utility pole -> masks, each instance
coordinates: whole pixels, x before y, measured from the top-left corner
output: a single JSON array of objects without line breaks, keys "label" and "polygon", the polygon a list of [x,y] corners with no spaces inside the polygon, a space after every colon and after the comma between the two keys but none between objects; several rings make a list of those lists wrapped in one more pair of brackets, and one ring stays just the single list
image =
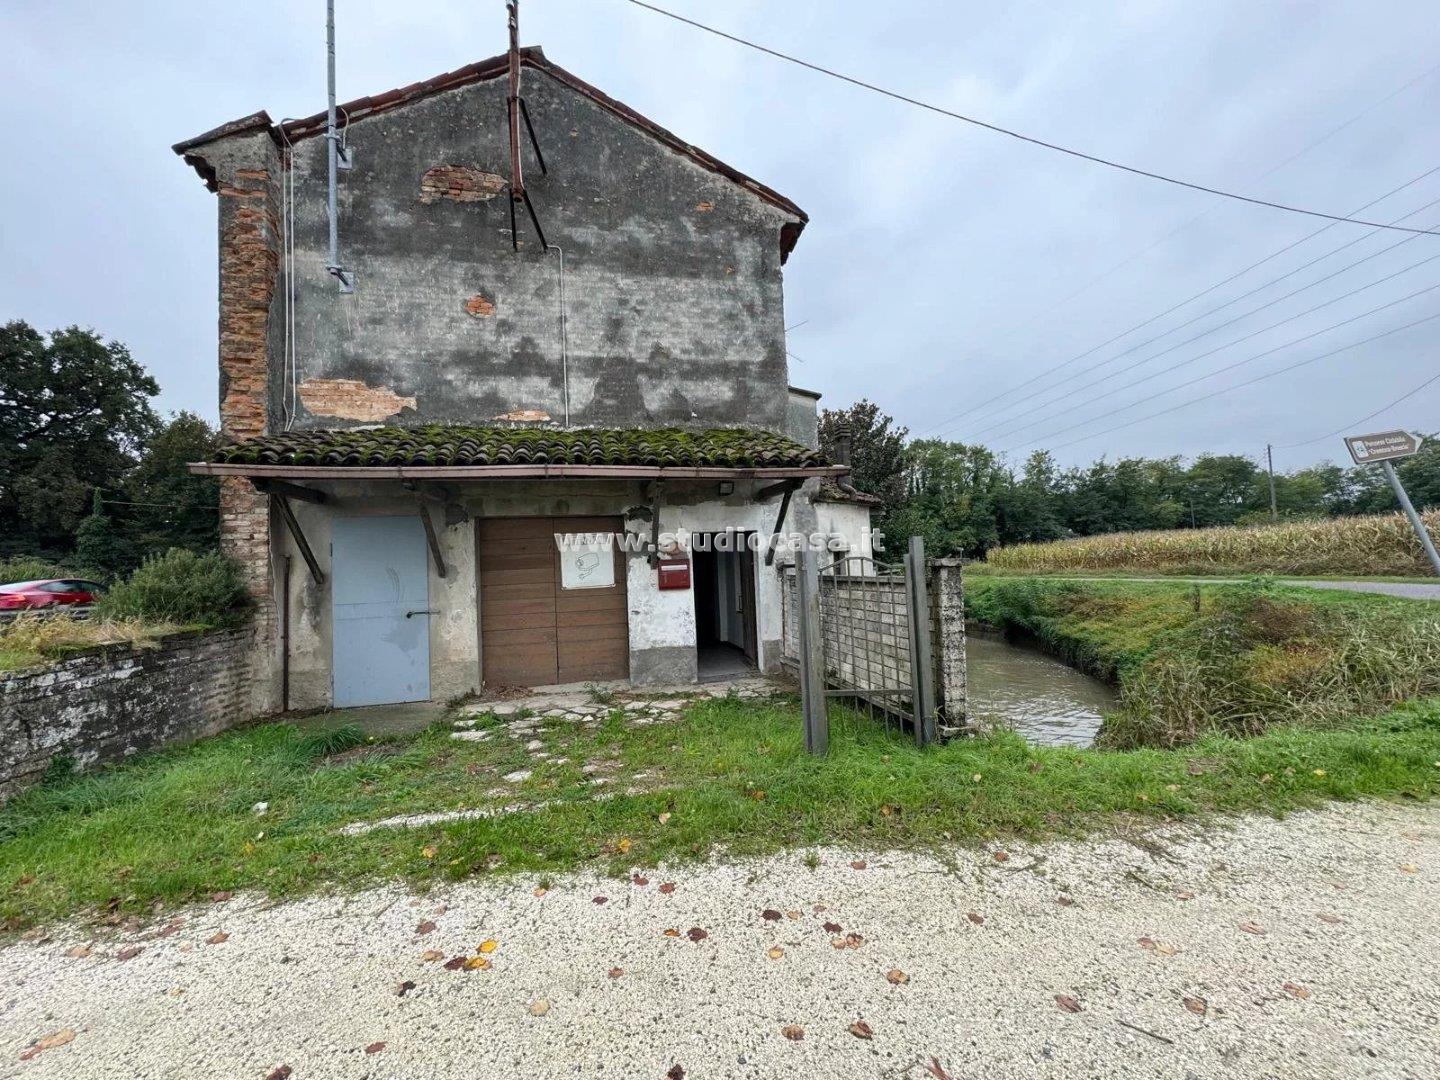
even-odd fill
[{"label": "utility pole", "polygon": [[1278,522],[1275,479],[1273,461],[1273,450],[1272,445],[1267,443],[1266,449],[1269,486],[1269,492],[1270,514],[1272,523]]}]

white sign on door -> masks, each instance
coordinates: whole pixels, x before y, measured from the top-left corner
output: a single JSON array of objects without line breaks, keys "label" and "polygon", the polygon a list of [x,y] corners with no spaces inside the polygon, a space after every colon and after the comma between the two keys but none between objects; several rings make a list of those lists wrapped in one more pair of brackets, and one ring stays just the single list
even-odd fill
[{"label": "white sign on door", "polygon": [[563,589],[586,589],[615,587],[614,559],[611,538],[600,534],[583,542],[580,536],[570,534],[562,538],[557,536],[561,565],[561,584]]}]

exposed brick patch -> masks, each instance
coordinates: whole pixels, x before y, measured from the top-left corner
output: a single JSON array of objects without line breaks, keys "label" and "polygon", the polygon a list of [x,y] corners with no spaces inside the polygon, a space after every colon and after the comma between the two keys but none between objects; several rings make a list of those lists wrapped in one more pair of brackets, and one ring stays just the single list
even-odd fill
[{"label": "exposed brick patch", "polygon": [[356,379],[310,379],[299,384],[298,393],[302,404],[313,414],[370,422],[380,422],[397,414],[404,408],[416,409],[416,397],[401,397],[386,387],[371,387]]},{"label": "exposed brick patch", "polygon": [[464,306],[467,313],[473,317],[481,318],[492,316],[495,311],[495,305],[491,300],[481,294],[476,294],[467,299]]},{"label": "exposed brick patch", "polygon": [[709,212],[714,210],[714,203],[710,201],[706,200],[698,203],[695,208],[699,212]]},{"label": "exposed brick patch", "polygon": [[506,189],[507,183],[503,177],[465,166],[445,164],[435,166],[426,171],[420,181],[420,201],[427,204],[436,202],[443,198],[463,203],[488,201]]}]

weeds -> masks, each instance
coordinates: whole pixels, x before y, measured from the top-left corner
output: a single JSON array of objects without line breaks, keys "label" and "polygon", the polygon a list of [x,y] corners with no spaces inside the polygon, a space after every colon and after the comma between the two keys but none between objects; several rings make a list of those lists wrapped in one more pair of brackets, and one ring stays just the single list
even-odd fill
[{"label": "weeds", "polygon": [[63,658],[72,653],[102,646],[122,644],[141,648],[158,646],[158,638],[179,631],[183,627],[168,623],[147,623],[137,619],[123,619],[108,621],[97,619],[80,620],[66,616],[39,616],[21,615],[7,625],[0,626],[0,671],[17,669]]}]

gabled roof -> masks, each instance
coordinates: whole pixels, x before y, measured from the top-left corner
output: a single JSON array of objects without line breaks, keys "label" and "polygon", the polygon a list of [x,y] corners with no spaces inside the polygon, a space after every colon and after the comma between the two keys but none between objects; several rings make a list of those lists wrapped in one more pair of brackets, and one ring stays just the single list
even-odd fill
[{"label": "gabled roof", "polygon": [[[775,190],[719,160],[547,59],[539,46],[520,49],[521,66],[542,71],[682,155],[741,186],[764,201],[799,219],[782,227],[781,250],[783,260],[793,248],[809,217],[798,205]],[[507,75],[509,54],[501,54],[407,86],[360,98],[337,106],[350,124],[440,93]],[[173,145],[173,150],[187,160],[210,186],[214,182],[201,158],[191,152],[208,143],[242,132],[266,129],[278,144],[283,140],[292,142],[324,133],[327,117],[325,112],[276,126],[265,111],[261,111]]]}]

